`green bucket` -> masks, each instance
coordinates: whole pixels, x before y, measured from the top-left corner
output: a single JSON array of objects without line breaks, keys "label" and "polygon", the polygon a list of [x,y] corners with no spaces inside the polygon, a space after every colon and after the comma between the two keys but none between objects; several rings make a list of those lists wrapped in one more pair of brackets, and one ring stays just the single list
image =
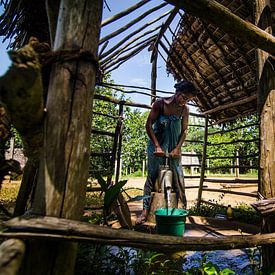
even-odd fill
[{"label": "green bucket", "polygon": [[154,212],[156,216],[156,229],[158,234],[172,235],[175,236],[183,236],[185,229],[186,216],[187,216],[189,212],[188,211],[184,209],[170,208],[162,208],[158,209]]}]

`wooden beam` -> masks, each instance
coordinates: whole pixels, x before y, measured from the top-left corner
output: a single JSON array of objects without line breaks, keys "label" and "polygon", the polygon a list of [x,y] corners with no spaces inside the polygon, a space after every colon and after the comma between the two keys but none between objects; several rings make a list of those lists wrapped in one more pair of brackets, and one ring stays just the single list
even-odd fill
[{"label": "wooden beam", "polygon": [[167,0],[165,1],[176,6],[177,6],[187,12],[204,20],[212,23],[219,27],[226,32],[255,47],[263,50],[275,56],[275,38],[270,34],[259,28],[251,23],[244,20],[234,14],[228,9],[214,0],[186,0],[182,1],[178,0]]},{"label": "wooden beam", "polygon": [[127,24],[125,25],[121,28],[117,30],[112,33],[111,33],[100,39],[99,45],[112,38],[113,38],[126,30],[127,30],[134,25],[145,18],[152,13],[162,8],[167,5],[167,3],[163,3],[159,5],[158,5],[147,11],[140,16],[135,18],[135,19],[131,21]]},{"label": "wooden beam", "polygon": [[257,100],[257,95],[253,95],[251,96],[238,101],[223,105],[217,107],[210,110],[206,111],[202,113],[204,115],[213,113],[226,109],[236,106],[240,105],[253,101],[253,100]]},{"label": "wooden beam", "polygon": [[143,0],[141,1],[127,9],[113,16],[106,19],[101,23],[101,27],[103,27],[118,20],[123,17],[130,14],[132,12],[139,8],[150,1],[151,0]]},{"label": "wooden beam", "polygon": [[31,218],[25,219],[21,217],[11,220],[6,223],[11,232],[0,233],[1,237],[11,237],[33,239],[60,240],[100,243],[141,248],[146,248],[150,247],[151,250],[166,252],[172,252],[185,250],[198,251],[252,247],[267,244],[275,243],[275,233],[268,234],[224,236],[214,237],[189,237],[187,236],[181,237],[160,235],[156,234],[150,234],[134,231],[122,229],[118,230],[82,222],[78,222],[73,220],[62,219],[58,219],[54,217],[47,217]]}]

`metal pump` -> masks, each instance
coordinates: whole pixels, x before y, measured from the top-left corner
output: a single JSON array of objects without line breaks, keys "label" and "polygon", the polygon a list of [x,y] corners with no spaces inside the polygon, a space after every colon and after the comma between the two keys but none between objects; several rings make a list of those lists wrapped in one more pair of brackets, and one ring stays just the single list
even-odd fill
[{"label": "metal pump", "polygon": [[162,165],[160,166],[158,184],[158,192],[163,193],[164,193],[164,197],[166,202],[167,209],[169,207],[170,201],[170,195],[172,191],[172,187],[173,173],[169,165],[169,153],[166,152],[165,155],[165,165]]}]

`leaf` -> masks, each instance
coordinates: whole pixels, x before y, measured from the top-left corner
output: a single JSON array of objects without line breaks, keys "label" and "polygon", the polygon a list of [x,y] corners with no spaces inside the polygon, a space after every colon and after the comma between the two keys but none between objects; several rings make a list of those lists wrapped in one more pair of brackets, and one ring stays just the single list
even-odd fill
[{"label": "leaf", "polygon": [[105,192],[104,201],[104,206],[105,208],[109,208],[113,202],[117,199],[120,192],[121,192],[121,188],[127,183],[127,180],[122,180],[124,181],[120,181],[116,184],[112,186]]},{"label": "leaf", "polygon": [[232,270],[228,268],[223,269],[220,273],[220,275],[229,275],[234,274],[236,273]]},{"label": "leaf", "polygon": [[136,196],[128,200],[127,202],[130,202],[143,200],[151,197],[148,195],[143,195],[145,196],[138,195],[140,196]]},{"label": "leaf", "polygon": [[103,191],[106,192],[108,190],[108,186],[106,181],[98,174],[99,175],[95,175],[95,177],[98,181],[98,182],[100,185]]}]

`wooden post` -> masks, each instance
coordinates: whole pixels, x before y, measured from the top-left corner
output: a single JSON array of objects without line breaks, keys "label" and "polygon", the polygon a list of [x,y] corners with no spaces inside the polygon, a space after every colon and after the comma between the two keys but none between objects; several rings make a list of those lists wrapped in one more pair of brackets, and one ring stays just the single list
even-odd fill
[{"label": "wooden post", "polygon": [[197,205],[199,207],[201,202],[202,196],[202,192],[204,179],[205,173],[206,159],[207,149],[208,131],[208,115],[206,115],[205,118],[205,123],[204,140],[203,151],[202,156],[201,171],[200,180],[200,184],[198,192]]},{"label": "wooden post", "polygon": [[[260,185],[259,186],[259,191],[266,199],[275,197],[275,124],[274,120],[275,112],[275,76],[274,69],[268,54],[264,51],[258,50],[256,55],[257,59],[259,85],[258,96],[258,100],[260,120],[260,149],[259,172]],[[270,0],[256,0],[256,12],[255,17],[257,26],[263,29],[267,32],[272,33],[272,29],[271,24],[272,22],[270,10]],[[275,272],[275,246],[273,245],[262,246],[263,265],[265,272],[269,274]],[[263,218],[263,233],[271,232],[275,232],[275,223],[274,218],[270,217],[270,216]]]},{"label": "wooden post", "polygon": [[236,159],[235,164],[236,162],[235,175],[235,176],[238,180],[239,176],[239,152],[237,149],[236,154]]},{"label": "wooden post", "polygon": [[[97,69],[97,54],[102,12],[102,0],[88,1],[61,0],[55,39],[53,51],[60,52],[60,59],[53,65],[50,78],[46,107],[47,111],[44,128],[44,139],[42,159],[40,165],[39,177],[33,205],[33,211],[38,214],[79,220],[83,214],[89,163],[92,103]],[[22,272],[24,274],[73,274],[77,245],[75,243],[60,241],[47,241],[31,240]],[[67,52],[71,50],[79,54],[70,60],[62,61],[62,50]]]},{"label": "wooden post", "polygon": [[22,260],[24,256],[25,250],[25,244],[22,240],[16,239],[9,239],[1,243],[0,248],[0,274],[5,275],[9,275],[18,274]]},{"label": "wooden post", "polygon": [[154,97],[156,94],[156,89],[157,71],[157,63],[158,51],[157,49],[158,45],[155,46],[157,47],[153,49],[152,59],[152,63],[151,80],[151,95],[154,95],[151,98],[151,104],[153,104],[156,98]]}]

